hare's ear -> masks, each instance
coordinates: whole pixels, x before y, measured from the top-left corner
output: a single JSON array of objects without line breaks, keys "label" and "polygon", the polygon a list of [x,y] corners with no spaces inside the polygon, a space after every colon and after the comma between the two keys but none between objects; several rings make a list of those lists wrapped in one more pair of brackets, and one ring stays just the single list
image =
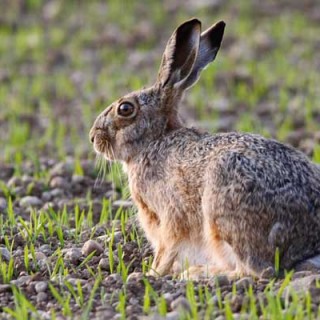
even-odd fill
[{"label": "hare's ear", "polygon": [[162,58],[162,60],[158,76],[158,83],[160,83],[161,87],[177,85],[187,78],[192,70],[197,57],[199,47],[201,30],[201,25],[200,21],[196,19],[193,19],[185,22],[176,29],[169,40]]},{"label": "hare's ear", "polygon": [[192,86],[199,79],[201,71],[211,62],[214,60],[220,47],[224,32],[225,24],[222,20],[205,31],[201,35],[198,55],[196,60],[193,66],[193,68],[187,79],[183,83],[183,89],[186,89]]}]

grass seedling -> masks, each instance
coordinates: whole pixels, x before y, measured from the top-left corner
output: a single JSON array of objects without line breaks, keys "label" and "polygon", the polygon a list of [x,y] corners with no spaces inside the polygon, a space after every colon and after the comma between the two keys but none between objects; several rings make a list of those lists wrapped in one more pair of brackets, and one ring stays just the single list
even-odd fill
[{"label": "grass seedling", "polygon": [[14,273],[14,259],[12,258],[10,258],[9,262],[3,261],[1,254],[0,256],[0,278],[2,283],[8,284],[12,280]]},{"label": "grass seedling", "polygon": [[[82,315],[81,314],[81,319],[85,320],[88,319],[90,311],[91,311],[93,304],[94,299],[97,291],[100,286],[102,279],[102,277],[100,273],[99,274],[94,283],[94,285],[90,293],[90,294],[87,304],[86,302],[86,307]],[[79,293],[79,289],[78,287],[78,291]]]},{"label": "grass seedling", "polygon": [[313,161],[320,164],[320,144],[316,144],[318,145],[315,145],[313,152]]},{"label": "grass seedling", "polygon": [[104,198],[103,197],[101,213],[100,215],[99,224],[103,224],[109,221],[111,213],[112,212],[111,209],[110,201],[108,199]]},{"label": "grass seedling", "polygon": [[158,300],[158,312],[161,317],[166,317],[167,313],[167,304],[165,298],[161,295]]},{"label": "grass seedling", "polygon": [[[39,315],[36,308],[33,305],[25,296],[19,289],[13,286],[12,289],[13,296],[14,300],[14,304],[15,308],[13,309],[7,307],[3,307],[3,311],[8,314],[12,317],[17,320],[23,320],[33,318],[39,318]],[[31,316],[33,313],[33,317]]]},{"label": "grass seedling", "polygon": [[275,268],[275,275],[278,276],[280,271],[280,252],[278,246],[275,251],[275,260],[274,264]]},{"label": "grass seedling", "polygon": [[150,309],[151,305],[150,293],[151,289],[150,291],[151,284],[150,286],[149,282],[145,281],[145,290],[143,302],[143,313],[145,314],[149,314]]},{"label": "grass seedling", "polygon": [[118,300],[119,302],[117,306],[117,311],[120,312],[121,316],[121,319],[124,320],[126,319],[126,296],[123,290],[122,289],[119,293]]},{"label": "grass seedling", "polygon": [[9,196],[8,200],[7,209],[7,214],[9,225],[10,227],[15,226],[16,222],[13,208],[12,198]]},{"label": "grass seedling", "polygon": [[59,292],[51,283],[49,283],[49,287],[50,291],[53,296],[57,301],[61,307],[62,309],[62,314],[67,317],[72,315],[72,312],[70,307],[70,303],[71,297],[69,291],[68,293],[64,292],[61,295]]},{"label": "grass seedling", "polygon": [[191,314],[193,319],[198,319],[197,304],[195,297],[196,296],[195,293],[194,285],[193,281],[188,281],[186,285],[186,297],[188,300],[190,304],[191,310]]}]

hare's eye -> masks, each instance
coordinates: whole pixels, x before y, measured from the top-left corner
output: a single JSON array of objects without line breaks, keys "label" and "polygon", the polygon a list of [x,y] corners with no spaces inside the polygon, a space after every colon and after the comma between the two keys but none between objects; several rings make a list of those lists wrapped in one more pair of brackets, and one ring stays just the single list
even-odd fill
[{"label": "hare's eye", "polygon": [[117,112],[118,114],[119,115],[123,117],[127,117],[131,116],[135,113],[135,109],[134,105],[128,102],[125,102],[121,104],[118,106]]}]

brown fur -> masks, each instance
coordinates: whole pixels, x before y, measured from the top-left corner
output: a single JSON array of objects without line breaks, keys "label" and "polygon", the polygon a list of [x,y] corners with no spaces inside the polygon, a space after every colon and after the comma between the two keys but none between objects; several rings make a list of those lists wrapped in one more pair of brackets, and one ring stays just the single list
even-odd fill
[{"label": "brown fur", "polygon": [[[128,94],[108,107],[96,120],[90,133],[96,151],[105,155],[106,159],[122,161],[126,165],[131,194],[138,208],[139,221],[154,249],[155,256],[151,273],[161,275],[183,270],[183,266],[190,265],[189,276],[196,278],[204,274],[209,275],[224,272],[231,276],[242,274],[260,275],[265,270],[273,269],[276,248],[280,251],[280,268],[292,268],[309,258],[320,254],[320,167],[314,164],[302,153],[281,143],[252,134],[228,133],[211,135],[192,128],[184,128],[178,116],[178,106],[184,91],[196,82],[202,69],[216,57],[224,31],[224,23],[220,22],[200,35],[200,21],[194,19],[184,23],[174,32],[167,45],[155,86]],[[123,102],[131,102],[135,108],[132,117],[124,118],[117,115],[117,108]]]}]

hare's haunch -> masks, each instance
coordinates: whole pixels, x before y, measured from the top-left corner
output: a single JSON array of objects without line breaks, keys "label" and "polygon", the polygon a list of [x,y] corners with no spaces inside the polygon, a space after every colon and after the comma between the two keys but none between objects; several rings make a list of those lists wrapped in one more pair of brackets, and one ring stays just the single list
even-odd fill
[{"label": "hare's haunch", "polygon": [[202,33],[200,21],[194,19],[184,23],[177,28],[169,40],[163,56],[156,83],[149,88],[130,93],[113,103],[98,116],[90,132],[90,137],[96,151],[110,160],[119,160],[126,165],[131,195],[138,209],[139,221],[154,249],[154,259],[151,273],[159,275],[176,272],[182,272],[185,266],[191,267],[185,272],[191,277],[208,276],[223,272],[229,275],[250,274],[258,276],[266,269],[273,271],[276,251],[279,255],[281,269],[287,269],[308,263],[316,265],[320,262],[316,257],[320,252],[320,168],[309,160],[305,155],[289,146],[254,134],[228,133],[211,135],[192,128],[185,128],[178,117],[179,103],[185,91],[197,81],[202,70],[215,59],[223,37],[225,23],[221,21]]}]

